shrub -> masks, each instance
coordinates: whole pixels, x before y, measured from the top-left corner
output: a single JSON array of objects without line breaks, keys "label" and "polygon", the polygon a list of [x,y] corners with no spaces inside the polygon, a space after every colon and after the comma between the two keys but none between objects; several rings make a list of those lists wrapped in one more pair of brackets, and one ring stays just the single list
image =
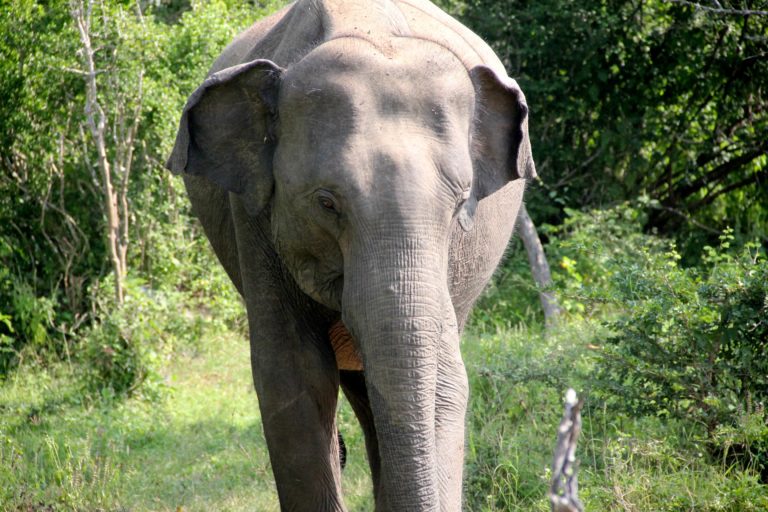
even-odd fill
[{"label": "shrub", "polygon": [[693,422],[710,449],[725,464],[737,463],[761,471],[768,480],[768,425],[764,407],[768,394],[768,265],[763,250],[755,243],[736,248],[732,231],[725,232],[718,247],[706,246],[687,260],[697,262],[696,266],[685,266],[674,242],[641,231],[646,222],[644,214],[633,206],[625,203],[611,209],[587,212],[568,211],[569,218],[559,227],[545,226],[550,242],[547,248],[561,304],[571,318],[598,318],[610,333],[594,340],[595,368],[590,376],[591,400],[604,401],[615,410],[637,416],[648,415]]},{"label": "shrub", "polygon": [[[0,103],[0,146],[4,149],[0,165],[0,379],[12,371],[23,354],[44,361],[77,349],[79,338],[107,329],[112,320],[97,317],[105,311],[91,304],[89,292],[104,277],[107,254],[101,188],[93,167],[97,159],[84,119],[85,89],[82,75],[66,71],[81,67],[77,49],[82,49],[67,2],[20,1],[5,4],[0,14],[0,31],[6,36],[0,43],[0,96],[8,100]],[[162,169],[174,139],[184,101],[202,81],[213,60],[241,29],[285,4],[285,0],[185,2],[122,2],[110,0],[94,5],[91,33],[99,70],[99,100],[112,130],[107,150],[111,160],[117,150],[112,142],[131,122],[139,72],[143,75],[140,114],[128,187],[128,202],[130,211],[128,267],[154,288],[161,288],[192,265],[210,259],[210,251],[200,256],[188,251],[181,255],[175,248],[198,250],[202,244],[193,238],[202,236],[198,227],[193,230],[181,184]]]},{"label": "shrub", "polygon": [[205,318],[185,309],[186,297],[182,292],[152,290],[140,279],[131,278],[126,281],[126,293],[124,306],[118,308],[113,304],[111,279],[107,278],[96,288],[94,301],[100,309],[99,319],[90,327],[83,340],[80,351],[83,381],[87,391],[110,395],[129,395],[139,391],[147,397],[154,398],[161,396],[165,381],[161,373],[167,360],[175,350],[183,346],[195,348],[197,341],[201,338],[205,324]]},{"label": "shrub", "polygon": [[616,295],[613,281],[640,257],[652,260],[672,248],[670,241],[642,232],[640,227],[646,223],[646,216],[641,210],[627,203],[608,209],[583,212],[567,209],[567,219],[559,226],[544,225],[541,230],[549,239],[547,250],[552,270],[552,277],[558,291],[561,305],[571,317],[591,317],[602,312],[611,311],[623,306],[621,298]]},{"label": "shrub", "polygon": [[491,282],[478,300],[470,315],[469,324],[475,332],[492,333],[513,328],[519,325],[526,325],[543,324],[544,320],[543,315],[539,302],[539,292],[533,279],[525,251],[519,241],[515,241],[504,262],[499,268]]},{"label": "shrub", "polygon": [[[597,361],[596,382],[611,404],[633,414],[650,414],[691,420],[702,426],[715,453],[723,452],[724,443],[734,446],[731,428],[751,422],[757,417],[760,428],[753,428],[750,439],[736,444],[744,456],[741,460],[765,469],[768,432],[765,422],[764,403],[768,396],[768,263],[757,244],[748,244],[740,250],[731,249],[732,235],[726,232],[718,248],[705,247],[702,267],[683,268],[680,264],[680,257],[673,247],[659,255],[640,250],[611,280],[612,297],[624,306],[622,314],[607,325],[614,333],[606,339]],[[754,418],[741,421],[739,417]]]},{"label": "shrub", "polygon": [[9,369],[15,365],[21,356],[21,352],[43,354],[47,352],[54,356],[57,347],[51,342],[50,335],[53,328],[56,302],[53,298],[37,296],[29,283],[12,274],[8,269],[3,267],[0,271],[0,302],[4,304],[0,310],[0,376],[5,375]]}]

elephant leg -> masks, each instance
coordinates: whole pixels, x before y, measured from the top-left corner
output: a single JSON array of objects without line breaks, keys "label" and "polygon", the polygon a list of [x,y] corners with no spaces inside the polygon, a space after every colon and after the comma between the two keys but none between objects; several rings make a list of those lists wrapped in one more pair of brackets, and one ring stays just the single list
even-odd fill
[{"label": "elephant leg", "polygon": [[335,418],[339,382],[332,351],[319,350],[322,342],[300,328],[288,318],[281,318],[280,336],[266,336],[265,332],[277,328],[272,324],[267,328],[263,323],[255,322],[256,328],[251,327],[251,358],[254,381],[259,401],[263,427],[282,510],[299,511],[345,511],[340,486],[340,453]]},{"label": "elephant leg", "polygon": [[[341,475],[336,419],[339,378],[334,355],[327,334],[333,316],[302,294],[288,275],[268,242],[269,232],[265,217],[237,222],[237,243],[240,254],[240,266],[249,324],[252,372],[272,468],[282,511],[345,511],[341,492]],[[235,209],[235,213],[242,214],[242,209]]]},{"label": "elephant leg", "polygon": [[438,354],[438,370],[436,390],[435,419],[435,437],[437,460],[438,482],[440,496],[441,512],[461,511],[463,465],[464,459],[466,412],[469,390],[465,367],[461,356],[455,316],[452,309],[446,313],[445,330],[441,339]]},{"label": "elephant leg", "polygon": [[345,395],[357,417],[363,431],[373,485],[374,498],[379,495],[380,469],[381,464],[378,441],[375,428],[373,415],[367,392],[364,373],[360,371],[340,371],[340,377],[341,385]]}]

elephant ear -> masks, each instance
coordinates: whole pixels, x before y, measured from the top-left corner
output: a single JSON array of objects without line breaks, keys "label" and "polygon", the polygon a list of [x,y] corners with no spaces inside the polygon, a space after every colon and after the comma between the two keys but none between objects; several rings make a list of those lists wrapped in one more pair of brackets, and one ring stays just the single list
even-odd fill
[{"label": "elephant ear", "polygon": [[209,76],[189,98],[182,114],[175,145],[165,166],[175,174],[184,173],[203,177],[225,190],[242,196],[244,206],[250,214],[255,215],[269,202],[273,190],[272,159],[274,148],[274,126],[277,116],[277,98],[283,70],[269,60],[256,60],[224,69]]},{"label": "elephant ear", "polygon": [[488,66],[477,66],[470,71],[476,94],[475,115],[471,150],[475,175],[471,197],[467,201],[459,219],[465,230],[470,229],[477,202],[497,191],[510,181],[518,179],[532,179],[537,176],[532,156],[528,130],[528,109],[524,94],[516,82],[506,76],[501,76]]}]

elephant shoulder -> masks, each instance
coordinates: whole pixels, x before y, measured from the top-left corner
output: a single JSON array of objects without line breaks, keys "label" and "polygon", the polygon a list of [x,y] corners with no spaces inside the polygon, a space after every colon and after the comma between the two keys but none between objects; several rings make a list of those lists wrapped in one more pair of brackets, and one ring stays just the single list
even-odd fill
[{"label": "elephant shoulder", "polygon": [[292,25],[296,25],[297,4],[302,2],[294,2],[274,13],[256,22],[238,35],[234,39],[222,52],[210,69],[209,75],[226,68],[258,59],[268,59],[276,61],[275,55],[281,46],[290,45],[290,41],[285,41],[292,39],[294,31]]}]

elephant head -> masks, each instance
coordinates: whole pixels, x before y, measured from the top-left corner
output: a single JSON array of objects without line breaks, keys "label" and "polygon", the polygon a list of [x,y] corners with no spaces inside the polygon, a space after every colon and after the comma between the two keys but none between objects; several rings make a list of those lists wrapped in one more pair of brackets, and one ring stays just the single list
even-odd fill
[{"label": "elephant head", "polygon": [[187,102],[175,147],[168,164],[170,170],[201,176],[238,196],[250,216],[269,215],[272,241],[285,267],[306,296],[338,312],[359,345],[381,453],[381,486],[387,509],[405,510],[404,504],[455,501],[461,483],[445,484],[437,473],[462,462],[467,379],[458,350],[458,325],[449,290],[449,245],[455,233],[471,231],[479,202],[513,180],[535,176],[527,130],[527,105],[516,82],[483,65],[468,68],[454,53],[430,41],[413,38],[392,39],[381,45],[360,38],[342,37],[324,43],[285,70],[269,60],[256,60],[219,71],[209,77]]}]

